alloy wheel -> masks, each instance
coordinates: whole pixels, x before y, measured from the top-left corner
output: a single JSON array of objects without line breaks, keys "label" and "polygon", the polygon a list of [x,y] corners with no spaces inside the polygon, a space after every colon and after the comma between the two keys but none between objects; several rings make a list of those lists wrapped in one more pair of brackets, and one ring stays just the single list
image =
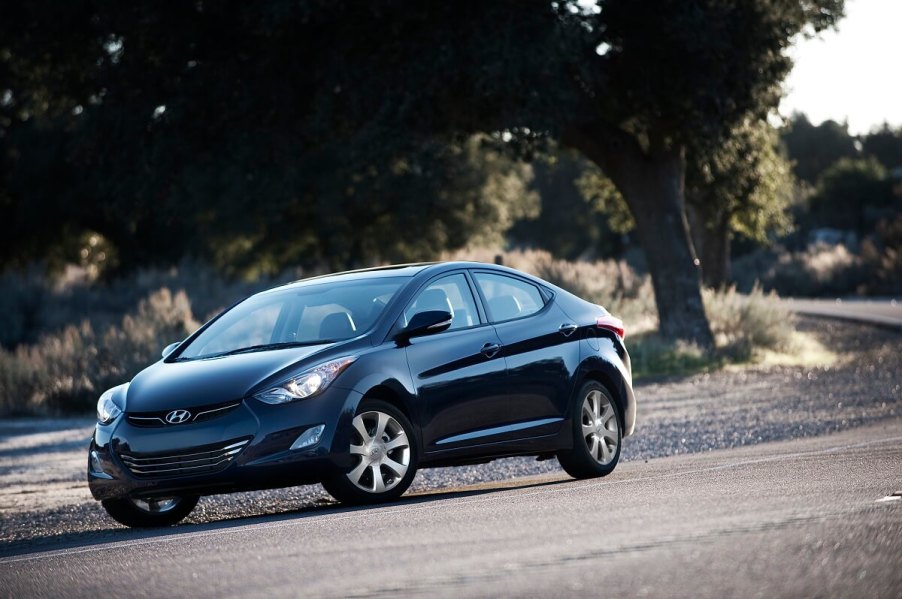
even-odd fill
[{"label": "alloy wheel", "polygon": [[619,441],[619,423],[616,412],[608,397],[598,390],[592,389],[586,395],[583,402],[581,412],[581,425],[582,435],[592,458],[602,465],[609,465],[615,458]]},{"label": "alloy wheel", "polygon": [[132,498],[130,500],[136,508],[145,512],[153,514],[159,514],[168,512],[176,508],[182,499],[178,497],[165,497],[163,498]]},{"label": "alloy wheel", "polygon": [[409,436],[399,421],[390,415],[379,411],[368,411],[357,415],[352,422],[353,431],[350,452],[358,461],[346,476],[351,483],[358,488],[369,493],[379,494],[391,490],[401,482],[410,466],[411,452]]}]

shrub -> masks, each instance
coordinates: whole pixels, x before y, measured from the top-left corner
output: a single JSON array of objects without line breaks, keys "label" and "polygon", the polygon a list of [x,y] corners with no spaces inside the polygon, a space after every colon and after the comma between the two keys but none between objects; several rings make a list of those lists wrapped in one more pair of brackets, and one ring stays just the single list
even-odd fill
[{"label": "shrub", "polygon": [[540,250],[520,250],[504,252],[488,249],[467,249],[442,256],[448,260],[470,260],[482,262],[494,262],[496,257],[500,255],[504,265],[535,275],[578,296],[603,306],[624,321],[629,332],[634,333],[657,328],[657,316],[650,278],[646,275],[640,275],[624,261],[607,260],[597,261],[571,261],[556,259],[548,252]]},{"label": "shrub", "polygon": [[195,262],[187,261],[176,267],[165,269],[145,269],[107,283],[93,282],[83,276],[78,267],[69,267],[63,275],[48,278],[36,267],[20,272],[8,272],[0,276],[0,345],[9,348],[34,343],[43,335],[60,332],[68,326],[78,326],[86,319],[95,331],[102,330],[119,323],[124,315],[135,310],[141,300],[160,289],[183,290],[192,301],[193,312],[204,322],[236,301],[263,289],[305,276],[301,270],[289,270],[276,277],[246,281],[223,277],[212,268]]},{"label": "shrub", "polygon": [[670,375],[683,375],[711,368],[721,362],[718,357],[707,354],[697,346],[679,341],[674,342],[663,339],[654,331],[639,334],[630,338],[628,342],[628,347],[632,365],[633,377],[637,379],[649,376]]},{"label": "shrub", "polygon": [[185,337],[199,326],[193,318],[189,300],[184,290],[173,294],[164,287],[140,302],[136,311],[123,317],[118,326],[109,326],[99,335],[87,320],[78,325],[69,325],[59,332],[42,336],[36,344],[20,347],[13,351],[0,350],[0,412],[7,414],[34,413],[84,412],[90,409],[100,393],[107,388],[131,379],[140,369],[159,358],[159,353],[165,344]]},{"label": "shrub", "polygon": [[674,342],[663,339],[654,331],[644,332],[630,338],[628,344],[635,378],[654,375],[686,374],[715,368],[729,362],[746,362],[755,359],[762,351],[787,352],[793,349],[794,320],[791,312],[783,306],[774,294],[765,294],[757,287],[748,295],[738,294],[734,287],[721,292],[706,288],[703,293],[705,307],[715,339],[716,350],[708,355],[697,346],[678,341]]},{"label": "shrub", "polygon": [[703,295],[706,310],[718,350],[728,358],[735,361],[744,361],[752,358],[755,350],[787,351],[791,348],[794,321],[792,313],[780,303],[775,294],[764,294],[760,288],[756,286],[749,295],[738,294],[734,286],[724,291],[704,290]]},{"label": "shrub", "polygon": [[777,254],[773,251],[764,251],[740,258],[734,264],[733,271],[739,290],[751,291],[756,284],[768,291],[774,291],[786,296],[809,297],[828,295],[843,295],[861,292],[870,278],[870,270],[860,257],[852,253],[843,245],[830,246],[818,245],[801,252]]},{"label": "shrub", "polygon": [[902,215],[898,215],[891,219],[884,219],[877,226],[878,239],[874,240],[866,239],[862,245],[862,259],[868,266],[873,275],[866,284],[866,292],[874,294],[895,294],[902,293]]},{"label": "shrub", "polygon": [[[162,346],[187,336],[200,325],[193,314],[207,316],[257,290],[300,275],[292,272],[278,278],[247,282],[224,279],[209,268],[194,264],[185,264],[176,269],[144,271],[108,285],[92,285],[77,281],[46,281],[34,273],[2,276],[0,285],[7,291],[4,318],[20,327],[9,337],[34,340],[0,352],[0,414],[46,414],[89,411],[102,390],[130,379],[142,368],[158,359]],[[787,350],[791,341],[792,318],[774,297],[755,287],[747,297],[732,289],[723,292],[705,291],[704,300],[719,351],[709,356],[694,346],[664,341],[654,332],[658,324],[650,279],[619,261],[577,262],[557,260],[545,251],[504,252],[503,263],[543,278],[586,299],[601,304],[625,322],[635,375],[687,373],[716,366],[724,362],[748,360],[760,349]],[[493,262],[496,254],[490,249],[455,253],[451,258]]]}]

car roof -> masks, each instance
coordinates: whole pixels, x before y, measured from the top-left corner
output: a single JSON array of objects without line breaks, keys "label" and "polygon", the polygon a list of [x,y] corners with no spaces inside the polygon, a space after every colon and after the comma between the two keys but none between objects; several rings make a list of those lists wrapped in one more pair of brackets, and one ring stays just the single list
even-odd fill
[{"label": "car roof", "polygon": [[426,277],[448,271],[463,268],[477,268],[483,270],[492,270],[502,273],[507,273],[524,277],[544,286],[549,286],[548,282],[523,272],[506,266],[484,262],[479,262],[456,260],[447,262],[419,262],[408,264],[395,264],[359,269],[314,276],[281,285],[259,292],[261,294],[314,285],[395,277],[412,278],[421,274]]},{"label": "car roof", "polygon": [[315,276],[299,280],[279,286],[267,291],[318,284],[395,277],[404,277],[411,278],[422,273],[426,276],[460,268],[470,268],[489,269],[524,276],[531,279],[536,278],[516,270],[495,264],[471,261],[446,261],[444,262],[426,262],[390,265],[339,272]]}]

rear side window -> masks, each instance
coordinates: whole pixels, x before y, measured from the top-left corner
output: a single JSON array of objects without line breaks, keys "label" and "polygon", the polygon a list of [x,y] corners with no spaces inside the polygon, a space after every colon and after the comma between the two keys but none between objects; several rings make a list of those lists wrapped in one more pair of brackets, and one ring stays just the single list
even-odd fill
[{"label": "rear side window", "polygon": [[540,311],[544,306],[544,300],[538,288],[530,283],[512,277],[482,272],[475,272],[474,276],[488,304],[488,310],[493,322],[500,322],[525,317]]}]

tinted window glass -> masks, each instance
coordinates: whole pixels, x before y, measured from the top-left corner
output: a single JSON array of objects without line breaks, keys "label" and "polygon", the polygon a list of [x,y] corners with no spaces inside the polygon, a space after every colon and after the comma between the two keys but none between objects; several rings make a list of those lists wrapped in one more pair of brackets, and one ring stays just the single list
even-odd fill
[{"label": "tinted window glass", "polygon": [[474,277],[486,299],[490,316],[494,322],[499,322],[524,317],[539,311],[545,306],[543,298],[537,287],[529,283],[508,276],[485,273],[474,273]]},{"label": "tinted window glass", "polygon": [[432,310],[444,310],[452,313],[452,323],[449,329],[465,328],[479,324],[479,318],[474,298],[464,274],[455,274],[436,280],[420,293],[414,301],[404,312],[404,321],[405,325],[415,313]]},{"label": "tinted window glass", "polygon": [[275,349],[280,345],[300,345],[333,342],[351,338],[368,330],[376,321],[395,292],[409,279],[399,277],[319,283],[273,290],[255,295],[240,303],[224,314],[202,333],[180,354],[178,359],[204,358],[235,352],[250,348],[258,350]]}]

